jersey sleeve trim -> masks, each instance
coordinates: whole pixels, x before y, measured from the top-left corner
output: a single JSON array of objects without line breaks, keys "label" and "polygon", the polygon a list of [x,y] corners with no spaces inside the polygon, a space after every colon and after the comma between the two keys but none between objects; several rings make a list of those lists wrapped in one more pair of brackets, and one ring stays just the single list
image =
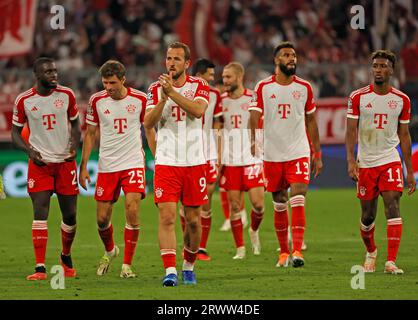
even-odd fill
[{"label": "jersey sleeve trim", "polygon": [[74,116],[69,118],[70,120],[71,121],[72,121],[78,118],[79,117],[79,113],[77,110],[77,112]]},{"label": "jersey sleeve trim", "polygon": [[24,122],[23,124],[18,122],[14,120],[12,120],[12,124],[17,126],[20,127],[24,127]]},{"label": "jersey sleeve trim", "polygon": [[248,110],[249,111],[256,111],[262,113],[263,113],[263,109],[260,108],[255,106],[251,106]]},{"label": "jersey sleeve trim", "polygon": [[305,114],[310,115],[308,114],[312,114],[316,111],[316,107],[314,104],[314,107],[308,111],[305,112]]},{"label": "jersey sleeve trim", "polygon": [[347,114],[347,118],[355,119],[359,119],[359,116],[357,115]]},{"label": "jersey sleeve trim", "polygon": [[90,125],[96,126],[99,124],[90,120],[87,120],[86,118],[86,123]]}]

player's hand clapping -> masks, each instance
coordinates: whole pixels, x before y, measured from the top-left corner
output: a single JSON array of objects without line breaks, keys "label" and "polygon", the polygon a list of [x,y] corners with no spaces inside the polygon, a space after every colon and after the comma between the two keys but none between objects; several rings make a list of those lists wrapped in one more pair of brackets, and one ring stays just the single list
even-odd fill
[{"label": "player's hand clapping", "polygon": [[171,73],[169,74],[162,74],[159,78],[159,83],[161,84],[163,91],[163,93],[169,96],[172,91],[174,90],[172,84],[172,75]]}]

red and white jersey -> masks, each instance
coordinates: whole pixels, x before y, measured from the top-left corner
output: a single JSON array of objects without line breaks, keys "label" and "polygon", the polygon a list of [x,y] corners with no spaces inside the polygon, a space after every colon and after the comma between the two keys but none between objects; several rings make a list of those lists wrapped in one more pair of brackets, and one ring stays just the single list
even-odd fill
[{"label": "red and white jersey", "polygon": [[214,119],[222,116],[222,110],[221,95],[218,89],[210,87],[208,108],[206,109],[203,120],[203,126],[204,134],[203,136],[204,140],[205,156],[207,160],[217,160],[218,156],[217,149],[217,145],[216,134],[213,128]]},{"label": "red and white jersey", "polygon": [[[189,118],[185,111],[178,106],[173,100],[169,99],[165,103],[161,118],[158,124],[157,139],[157,147],[155,161],[155,165],[188,166],[202,165],[206,163],[203,140],[203,118]],[[202,100],[208,103],[209,97],[209,87],[206,81],[197,77],[187,76],[184,84],[180,87],[173,86],[174,90],[185,97],[193,101],[198,100]],[[148,92],[147,110],[153,108],[157,105],[161,98],[161,86],[158,81],[150,85]]]},{"label": "red and white jersey", "polygon": [[79,114],[74,93],[70,88],[62,86],[57,86],[49,95],[43,96],[38,93],[34,87],[18,96],[15,102],[12,124],[22,127],[27,121],[30,132],[29,141],[31,146],[41,154],[43,160],[48,163],[58,163],[63,162],[69,155],[71,143],[71,127],[69,121],[76,120]]},{"label": "red and white jersey", "polygon": [[249,123],[250,114],[248,110],[249,108],[253,93],[251,90],[245,89],[244,93],[241,97],[234,99],[229,96],[227,92],[222,95],[223,120],[224,118],[222,141],[223,139],[222,164],[229,166],[244,166],[254,164],[255,160],[251,153],[251,149]]},{"label": "red and white jersey", "polygon": [[261,112],[263,114],[264,142],[264,160],[271,162],[283,162],[310,156],[310,149],[305,124],[305,115],[314,113],[316,109],[311,86],[308,82],[294,75],[293,82],[288,85],[281,85],[276,82],[275,75],[273,75],[257,83],[251,104],[250,110]]},{"label": "red and white jersey", "polygon": [[374,92],[373,85],[369,85],[351,93],[348,102],[347,118],[358,119],[358,152],[357,157],[360,168],[367,168],[379,166],[393,162],[400,161],[400,157],[396,148],[400,141],[397,132],[399,123],[406,124],[410,122],[410,101],[407,95],[393,87],[386,95],[380,95]]},{"label": "red and white jersey", "polygon": [[86,117],[86,123],[95,126],[99,125],[100,129],[99,172],[116,172],[126,170],[132,168],[143,168],[145,164],[141,135],[141,124],[143,123],[146,105],[146,96],[143,92],[127,87],[127,94],[123,99],[115,100],[110,97],[105,90],[99,92],[91,96]]}]

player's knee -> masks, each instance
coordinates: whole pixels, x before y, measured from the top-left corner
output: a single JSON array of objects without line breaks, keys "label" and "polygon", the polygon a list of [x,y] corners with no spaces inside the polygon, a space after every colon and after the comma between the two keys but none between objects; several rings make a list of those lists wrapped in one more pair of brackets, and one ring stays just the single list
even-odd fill
[{"label": "player's knee", "polygon": [[262,202],[257,202],[259,203],[254,203],[252,208],[255,213],[261,215],[264,213],[264,203]]},{"label": "player's knee", "polygon": [[107,228],[108,227],[110,223],[110,219],[109,219],[106,217],[98,217],[97,220],[97,224],[98,228],[103,230]]},{"label": "player's knee", "polygon": [[387,204],[385,209],[386,213],[386,215],[389,219],[393,218],[397,218],[400,217],[399,205],[398,204],[396,201],[391,201],[391,202]]},{"label": "player's knee", "polygon": [[231,206],[231,211],[235,213],[240,212],[241,210],[241,205],[240,201],[233,200],[233,202],[232,200],[230,204]]},{"label": "player's knee", "polygon": [[165,227],[174,227],[175,221],[175,216],[174,216],[170,214],[160,214],[160,224]]},{"label": "player's knee", "polygon": [[76,223],[76,216],[75,214],[73,215],[67,216],[63,216],[63,221],[66,225],[71,226],[75,225]]},{"label": "player's knee", "polygon": [[370,215],[369,216],[363,217],[362,216],[361,223],[365,226],[370,226],[373,222],[374,224],[375,218],[375,217]]},{"label": "player's knee", "polygon": [[189,230],[190,230],[191,233],[196,233],[198,229],[199,223],[197,219],[194,219],[190,221],[187,221],[187,225]]}]

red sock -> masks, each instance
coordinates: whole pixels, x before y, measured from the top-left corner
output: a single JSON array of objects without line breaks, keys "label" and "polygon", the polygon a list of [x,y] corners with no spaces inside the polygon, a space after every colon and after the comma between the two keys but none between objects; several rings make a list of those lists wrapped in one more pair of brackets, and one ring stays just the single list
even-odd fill
[{"label": "red sock", "polygon": [[195,261],[197,256],[197,252],[198,251],[194,252],[184,247],[183,252],[184,256],[184,260],[191,264],[194,264]]},{"label": "red sock", "polygon": [[61,224],[61,228],[62,248],[62,254],[65,255],[70,255],[71,249],[72,244],[75,236],[76,230],[76,225],[70,226],[66,225],[63,221]]},{"label": "red sock", "polygon": [[139,226],[137,227],[133,227],[127,224],[126,224],[124,232],[124,241],[125,245],[124,252],[124,262],[122,263],[130,265],[132,264],[132,260],[135,253],[135,250],[136,246],[139,236]]},{"label": "red sock", "polygon": [[304,205],[305,201],[305,197],[302,195],[297,195],[290,198],[290,203],[292,210],[292,238],[293,242],[292,247],[293,252],[296,251],[301,251],[303,241],[306,222],[305,217],[305,209]]},{"label": "red sock", "polygon": [[227,196],[227,192],[223,190],[218,191],[220,192],[221,204],[223,211],[225,219],[229,219],[230,217],[230,211],[229,204]]},{"label": "red sock", "polygon": [[280,253],[286,253],[290,254],[288,243],[288,214],[287,210],[288,206],[288,203],[279,203],[273,202],[274,208],[274,223],[276,234],[278,240],[280,245]]},{"label": "red sock", "polygon": [[176,268],[176,249],[160,249],[160,252],[164,267],[166,269],[170,267]]},{"label": "red sock", "polygon": [[35,254],[36,265],[37,264],[45,264],[45,258],[47,242],[48,236],[47,221],[41,220],[34,220],[32,224],[32,237]]},{"label": "red sock", "polygon": [[99,229],[99,234],[102,241],[105,246],[105,250],[108,252],[112,251],[114,247],[113,232],[113,225],[110,223],[108,227],[103,230]]},{"label": "red sock", "polygon": [[402,218],[395,218],[391,219],[387,219],[387,230],[388,248],[388,252],[387,261],[391,261],[395,262],[396,260],[397,255],[400,243],[402,232]]},{"label": "red sock", "polygon": [[374,221],[371,225],[367,226],[365,226],[362,222],[360,228],[361,236],[368,252],[374,252],[376,249],[376,247],[374,239],[375,226]]},{"label": "red sock", "polygon": [[243,226],[241,218],[240,218],[236,220],[231,220],[231,228],[235,242],[236,248],[244,246],[243,235]]},{"label": "red sock", "polygon": [[260,212],[257,212],[253,209],[252,208],[251,215],[251,228],[253,231],[257,231],[259,227],[264,215],[263,214],[264,210]]},{"label": "red sock", "polygon": [[201,216],[202,233],[201,237],[200,248],[202,249],[206,249],[207,242],[210,231],[211,226],[211,222],[212,218],[210,214],[208,217]]}]

